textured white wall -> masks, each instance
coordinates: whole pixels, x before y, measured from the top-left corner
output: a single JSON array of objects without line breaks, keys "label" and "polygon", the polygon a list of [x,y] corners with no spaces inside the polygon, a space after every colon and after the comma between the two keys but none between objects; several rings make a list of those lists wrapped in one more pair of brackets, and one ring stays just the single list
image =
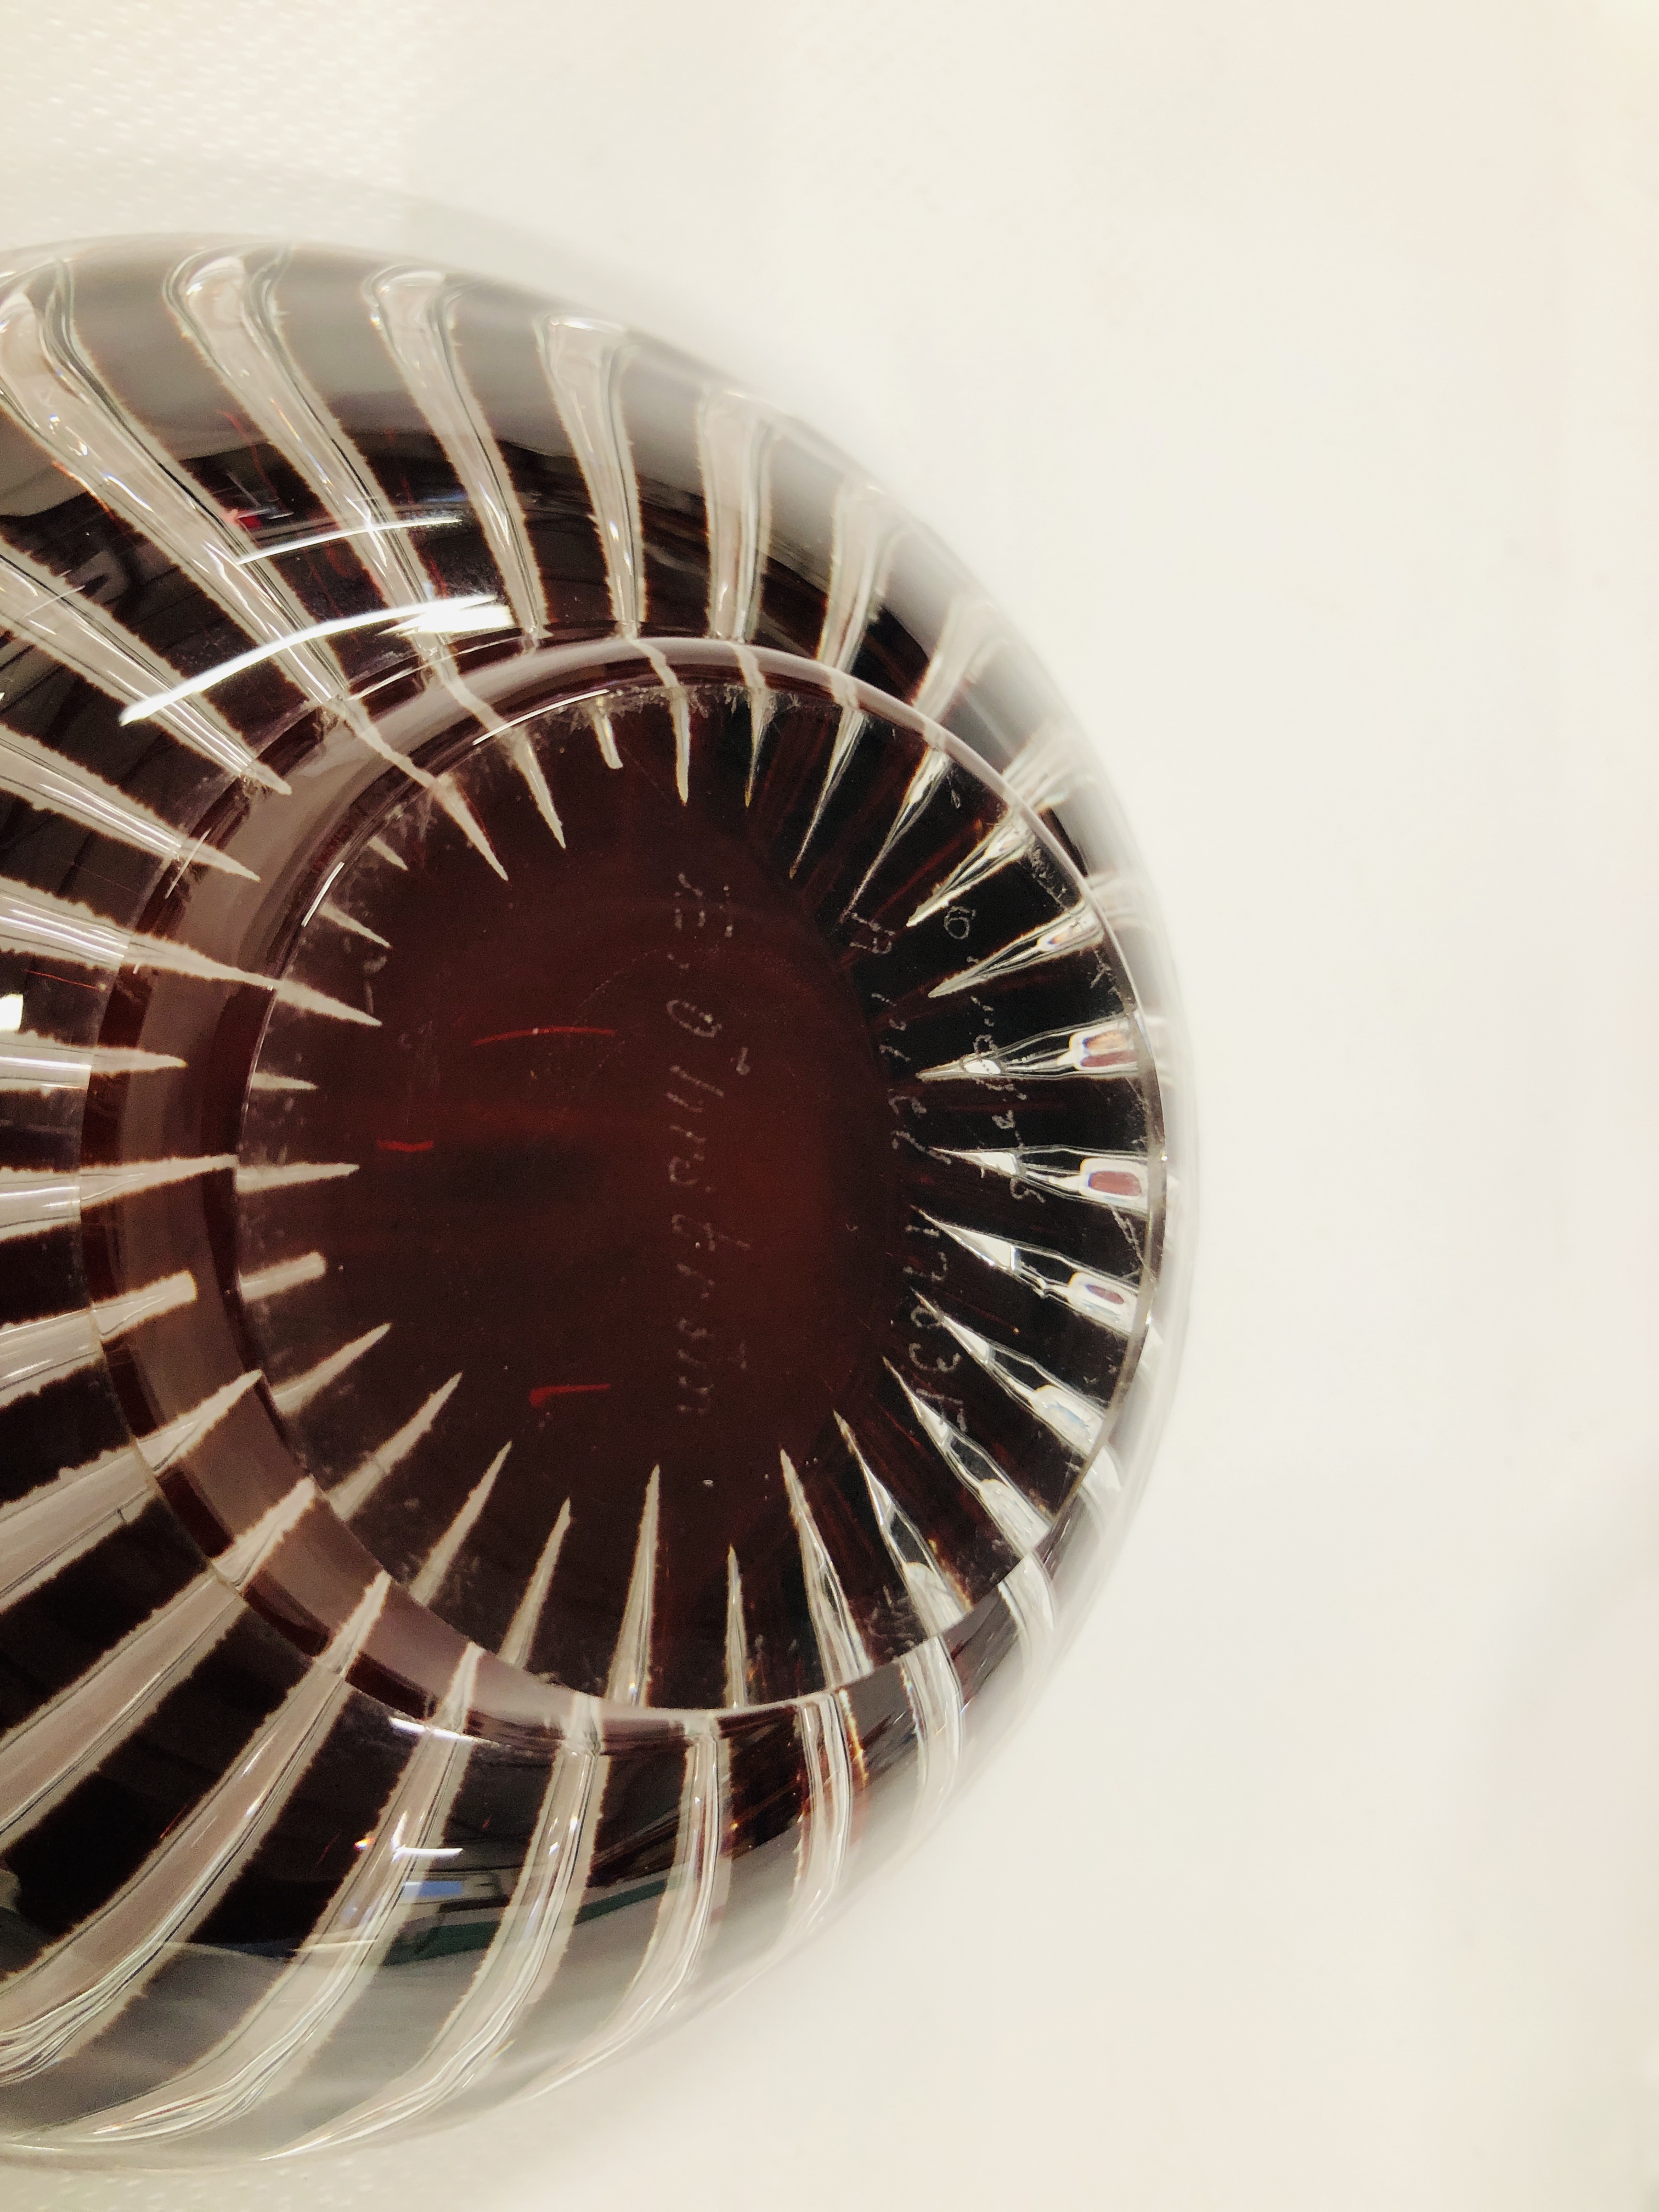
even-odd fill
[{"label": "textured white wall", "polygon": [[1655,1165],[1659,808],[1659,12],[1645,0],[133,0],[92,8],[0,0],[0,244],[122,228],[252,228],[412,247],[567,289],[723,362],[867,459],[981,570],[1096,728],[1165,897],[1203,1085],[1204,1236],[1187,1377],[1162,1466],[1114,1587],[1026,1732],[928,1850],[768,1985],[556,2100],[431,2142],[294,2172],[151,2182],[24,2172],[0,2177],[6,2212],[685,2208],[1108,2207],[1140,2212],[1650,2212],[1659,2201],[1659,1184]]}]

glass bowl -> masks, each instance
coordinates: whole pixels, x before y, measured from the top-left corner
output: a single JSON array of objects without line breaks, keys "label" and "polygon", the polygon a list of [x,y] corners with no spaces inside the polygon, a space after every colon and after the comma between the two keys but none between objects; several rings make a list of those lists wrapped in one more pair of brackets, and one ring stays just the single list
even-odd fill
[{"label": "glass bowl", "polygon": [[803,1940],[866,1873],[922,1832],[1035,1684],[1121,1534],[1151,1455],[1180,1325],[1182,1080],[1152,903],[1086,739],[973,580],[851,462],[712,371],[635,333],[496,283],[319,248],[125,240],[27,258],[0,273],[0,2140],[15,2153],[141,2164],[283,2155],[455,2118],[572,2077]]}]

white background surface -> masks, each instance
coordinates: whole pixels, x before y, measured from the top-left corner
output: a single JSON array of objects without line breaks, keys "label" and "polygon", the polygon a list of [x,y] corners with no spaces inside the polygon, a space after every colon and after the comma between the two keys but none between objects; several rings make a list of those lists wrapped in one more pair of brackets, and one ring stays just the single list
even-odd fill
[{"label": "white background surface", "polygon": [[1113,1586],[1029,1727],[927,1850],[769,1984],[558,2099],[461,2134],[295,2171],[144,2181],[8,2172],[5,2212],[374,2212],[1101,2206],[1120,2212],[1650,2212],[1659,2202],[1659,1179],[1654,1165],[1659,826],[1659,12],[1649,0],[175,0],[64,7],[0,0],[0,244],[125,228],[247,228],[411,248],[556,286],[715,358],[864,457],[981,571],[1097,732],[1164,899],[1202,1086],[1203,1236],[1185,1379],[1158,1474]]}]

